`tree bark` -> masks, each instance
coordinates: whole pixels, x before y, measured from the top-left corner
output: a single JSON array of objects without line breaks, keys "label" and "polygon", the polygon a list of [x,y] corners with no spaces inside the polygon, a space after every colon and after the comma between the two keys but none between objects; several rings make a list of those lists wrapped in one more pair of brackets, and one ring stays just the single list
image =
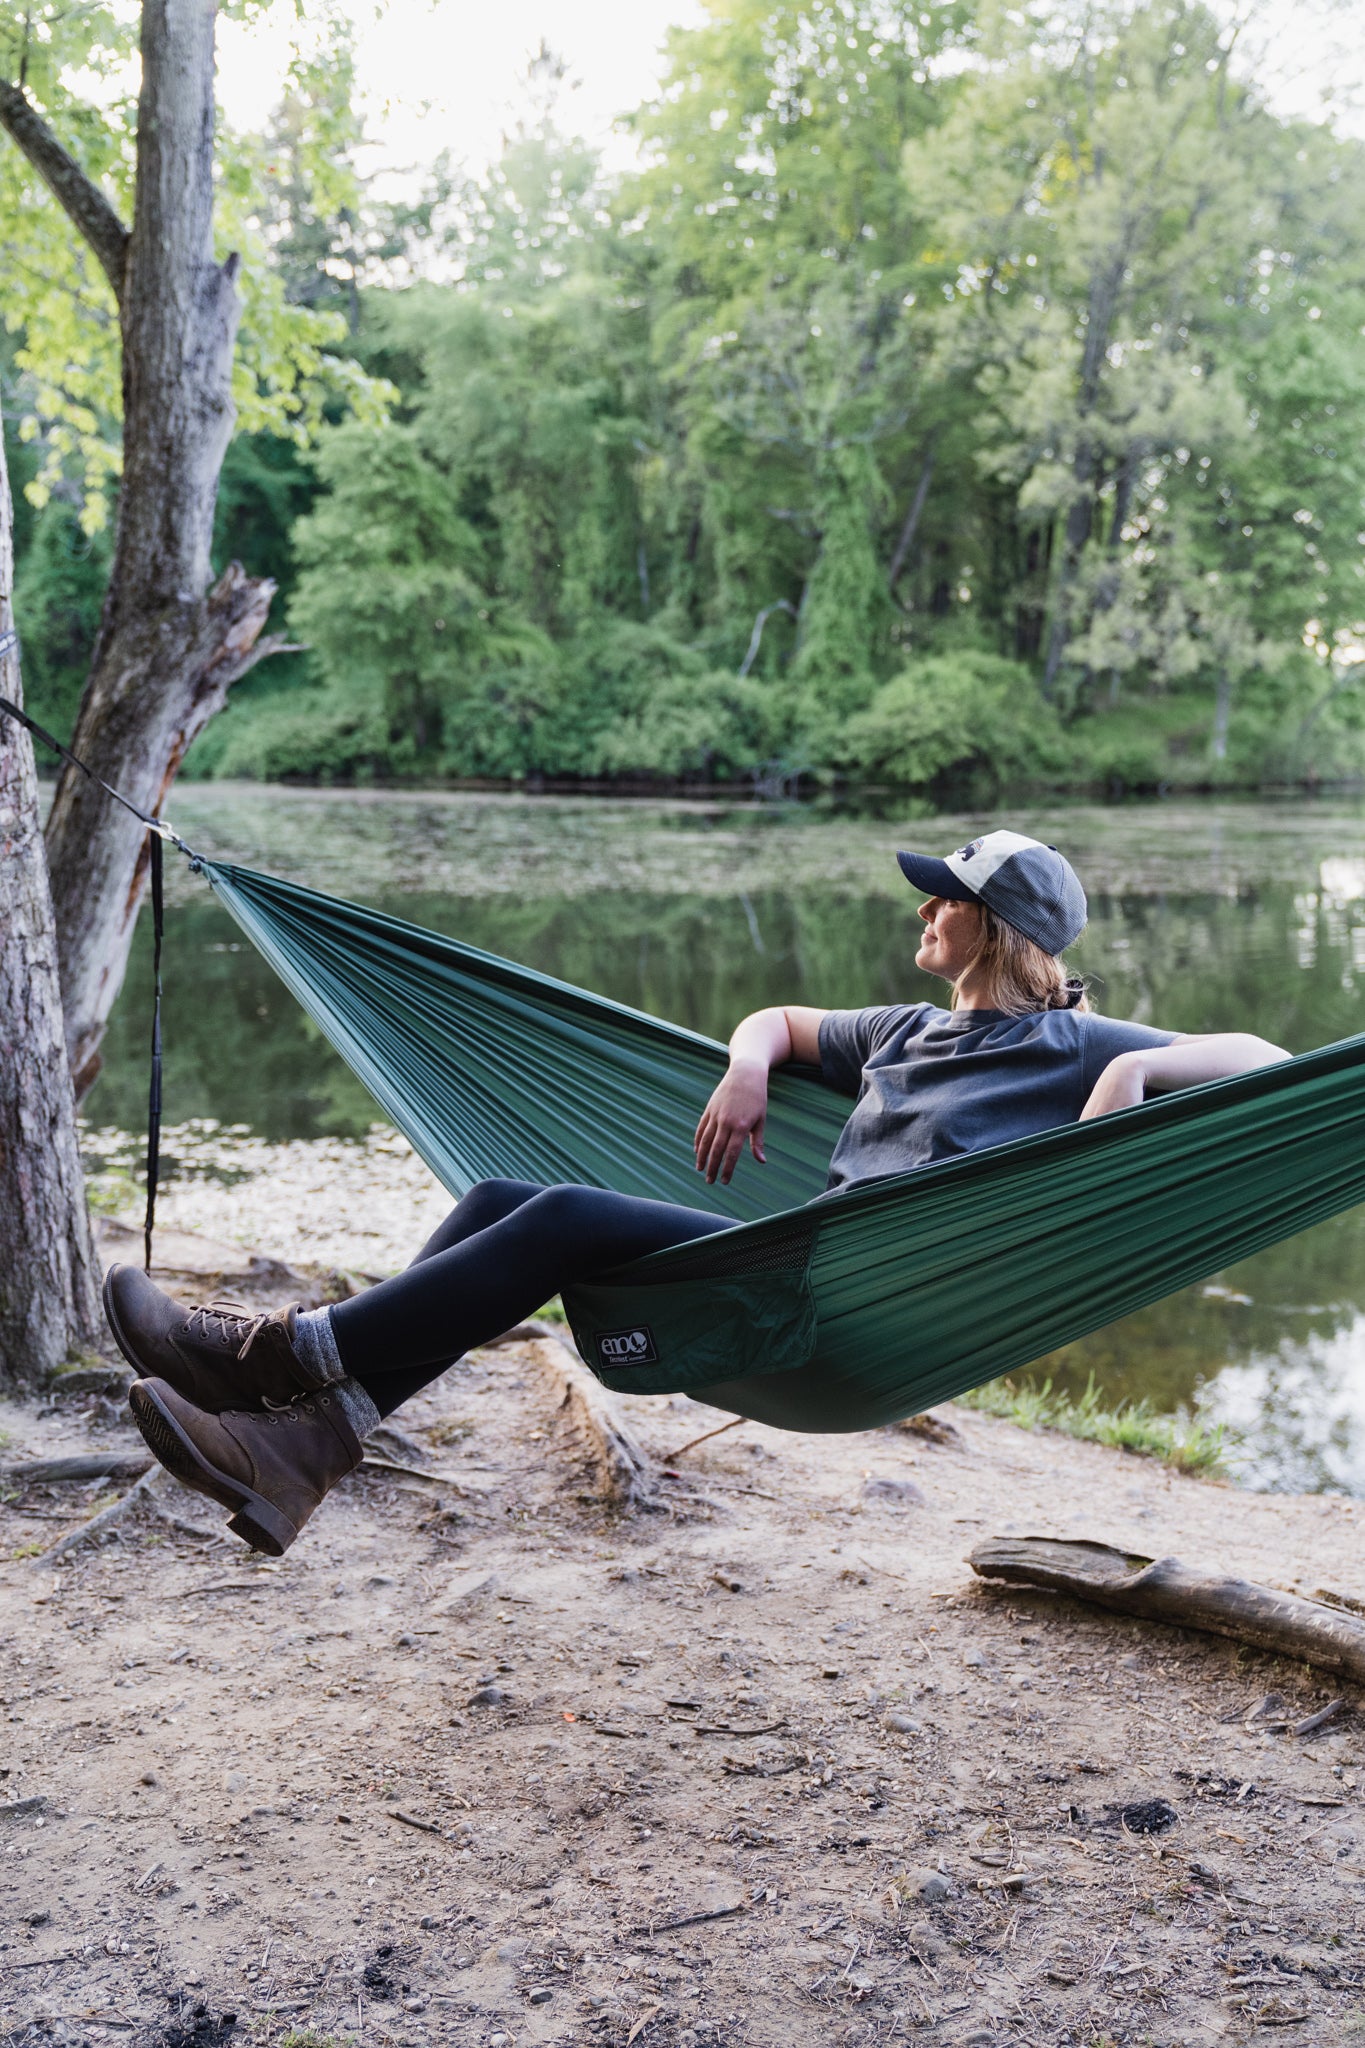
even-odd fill
[{"label": "tree bark", "polygon": [[[12,719],[0,718],[0,1391],[40,1380],[64,1363],[73,1347],[93,1343],[100,1324],[96,1264],[85,1201],[84,1178],[76,1140],[73,1092],[64,1047],[55,932],[42,840],[33,749],[27,732]],[[0,443],[0,641],[12,630],[12,506]],[[0,657],[0,694],[22,704],[17,648]]]},{"label": "tree bark", "polygon": [[1069,640],[1073,593],[1085,548],[1091,536],[1100,459],[1092,424],[1100,393],[1103,369],[1133,236],[1129,220],[1106,268],[1092,277],[1087,309],[1088,317],[1078,396],[1078,436],[1073,461],[1073,493],[1064,525],[1062,557],[1053,600],[1053,609],[1042,686],[1044,697],[1052,698]]},{"label": "tree bark", "polygon": [[[215,0],[143,0],[135,212],[120,264],[117,218],[16,87],[0,88],[0,121],[35,165],[116,283],[121,324],[124,460],[113,565],[72,749],[144,810],[159,813],[190,744],[225,701],[229,687],[274,645],[259,641],[275,586],[232,565],[210,590],[210,542],[220,468],[232,429],[231,368],[237,320],[236,257],[219,264],[212,249]],[[61,775],[47,829],[47,849],[59,948],[68,1055],[78,1100],[99,1073],[99,1045],[122,978],[149,867],[143,828],[68,765]]]},{"label": "tree bark", "polygon": [[930,440],[916,488],[896,545],[888,572],[888,587],[893,596],[914,543],[936,464],[936,436]]}]

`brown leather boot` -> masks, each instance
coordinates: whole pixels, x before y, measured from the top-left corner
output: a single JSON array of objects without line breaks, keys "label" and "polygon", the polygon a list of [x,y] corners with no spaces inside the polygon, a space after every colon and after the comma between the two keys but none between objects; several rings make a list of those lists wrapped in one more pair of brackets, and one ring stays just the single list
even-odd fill
[{"label": "brown leather boot", "polygon": [[332,1486],[361,1463],[364,1452],[334,1393],[324,1392],[274,1411],[208,1413],[192,1405],[162,1378],[135,1381],[128,1396],[136,1423],[154,1457],[182,1483],[233,1510],[227,1526],[251,1546],[272,1556],[282,1556]]},{"label": "brown leather boot", "polygon": [[110,1268],[102,1288],[105,1313],[122,1354],[141,1376],[162,1378],[187,1401],[210,1413],[268,1403],[278,1405],[317,1391],[321,1383],[296,1355],[293,1345],[294,1305],[264,1315],[226,1299],[188,1308],[154,1285],[141,1270],[117,1263]]}]

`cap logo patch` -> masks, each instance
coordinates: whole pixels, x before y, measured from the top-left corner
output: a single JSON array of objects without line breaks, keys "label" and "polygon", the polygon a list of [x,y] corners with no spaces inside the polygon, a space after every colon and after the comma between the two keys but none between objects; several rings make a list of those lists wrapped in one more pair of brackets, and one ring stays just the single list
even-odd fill
[{"label": "cap logo patch", "polygon": [[971,859],[981,848],[984,842],[981,838],[977,838],[957,851],[952,857],[965,863]]}]

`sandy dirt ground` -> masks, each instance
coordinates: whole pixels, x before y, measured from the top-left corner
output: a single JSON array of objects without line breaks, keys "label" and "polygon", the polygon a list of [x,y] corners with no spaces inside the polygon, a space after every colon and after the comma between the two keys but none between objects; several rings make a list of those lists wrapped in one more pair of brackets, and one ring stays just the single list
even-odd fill
[{"label": "sandy dirt ground", "polygon": [[[1083,1535],[1299,1589],[1365,1594],[1359,1513],[1347,1499],[1256,1496],[1176,1476],[1148,1462],[951,1409],[946,1442],[898,1429],[847,1439],[798,1439],[749,1423],[678,1453],[724,1416],[683,1398],[620,1404],[660,1468],[658,1509],[613,1515],[533,1344],[475,1353],[400,1415],[383,1454],[428,1476],[365,1469],[339,1487],[284,1560],[261,1561],[222,1531],[211,1504],[172,1488],[151,1494],[103,1540],[46,1556],[119,1486],[8,1485],[0,1516],[3,1653],[0,1803],[0,2039],[16,2048],[362,2043],[368,2048],[817,2048],[898,2042],[1084,2044],[1365,2041],[1365,1836],[1361,1724],[1349,1709],[1312,1738],[1263,1732],[1248,1717],[1269,1692],[1305,1716],[1334,1695],[1323,1676],[1225,1642],[977,1582],[966,1553],[993,1533]],[[6,1459],[141,1447],[116,1394],[88,1389],[6,1411]]]}]

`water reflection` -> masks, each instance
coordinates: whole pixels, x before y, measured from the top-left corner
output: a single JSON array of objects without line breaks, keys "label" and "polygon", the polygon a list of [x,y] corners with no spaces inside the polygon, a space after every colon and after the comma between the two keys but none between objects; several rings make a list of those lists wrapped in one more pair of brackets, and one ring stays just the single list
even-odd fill
[{"label": "water reflection", "polygon": [[[888,854],[897,842],[949,847],[989,820],[921,820],[900,830],[873,820],[610,805],[532,806],[485,798],[373,800],[359,819],[350,798],[272,793],[271,806],[232,813],[220,791],[187,794],[179,807],[180,828],[309,884],[339,891],[722,1038],[742,1012],[780,999],[832,1006],[936,998],[942,990],[915,971],[914,897],[897,884]],[[1102,1010],[1182,1030],[1250,1029],[1299,1051],[1360,1029],[1365,952],[1365,820],[1355,813],[1214,806],[1077,813],[1011,821],[1066,845],[1092,888],[1092,924],[1076,954]],[[1162,1410],[1202,1402],[1246,1436],[1245,1478],[1254,1485],[1365,1488],[1365,1209],[1322,1226],[1041,1361],[1037,1370],[1080,1392],[1091,1374],[1110,1397],[1147,1395]],[[170,1121],[208,1116],[276,1140],[359,1136],[375,1119],[370,1099],[202,886],[178,882],[169,914],[165,968],[166,1102]],[[145,1115],[149,938],[143,928],[107,1042],[105,1072],[88,1105],[92,1120],[136,1131]],[[438,894],[412,885],[435,871],[445,885]]]}]

